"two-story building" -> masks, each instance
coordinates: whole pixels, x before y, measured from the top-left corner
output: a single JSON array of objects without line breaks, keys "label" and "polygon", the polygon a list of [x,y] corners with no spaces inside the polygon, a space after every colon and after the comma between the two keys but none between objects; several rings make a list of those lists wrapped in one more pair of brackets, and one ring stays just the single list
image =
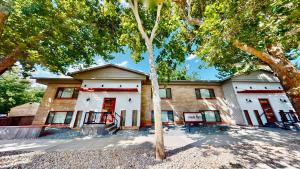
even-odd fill
[{"label": "two-story building", "polygon": [[[68,126],[72,128],[80,128],[86,124],[96,124],[106,122],[110,123],[114,122],[123,128],[128,128],[137,129],[142,126],[151,126],[154,122],[151,85],[148,75],[142,72],[126,68],[111,64],[90,68],[71,73],[69,78],[37,78],[37,82],[48,86],[33,122],[34,125],[58,125]],[[289,119],[293,118],[279,112],[295,112],[279,81],[271,72],[263,71],[258,71],[247,75],[234,76],[225,80],[221,80],[171,81],[167,83],[161,83],[159,93],[161,98],[162,120],[165,125],[178,125],[188,121],[192,121],[207,124],[228,124],[251,125],[263,125],[269,122],[281,121],[285,118]]]},{"label": "two-story building", "polygon": [[[46,90],[37,114],[33,122],[34,125],[65,125],[74,128],[81,128],[84,124],[99,123],[106,121],[111,122],[116,118],[123,128],[138,128],[141,126],[148,126],[154,123],[150,82],[147,74],[134,70],[110,64],[70,73],[71,78],[37,78],[37,82],[48,86]],[[231,123],[229,112],[225,103],[222,89],[220,81],[173,81],[167,84],[160,84],[160,88],[162,115],[163,124],[183,124],[183,113],[198,112],[202,112],[204,116],[203,122],[214,123]],[[112,112],[111,116],[103,116],[103,112]]]}]

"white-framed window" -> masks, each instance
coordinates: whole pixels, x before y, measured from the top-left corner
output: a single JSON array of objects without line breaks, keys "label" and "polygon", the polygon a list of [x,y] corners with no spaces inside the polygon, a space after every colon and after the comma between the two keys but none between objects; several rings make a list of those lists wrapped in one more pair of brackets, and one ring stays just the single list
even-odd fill
[{"label": "white-framed window", "polygon": [[171,92],[171,88],[160,88],[159,90],[159,94],[160,98],[167,99],[171,99],[172,97]]},{"label": "white-framed window", "polygon": [[204,89],[196,88],[195,90],[196,98],[198,99],[211,98],[215,98],[215,94],[213,89]]},{"label": "white-framed window", "polygon": [[79,89],[78,88],[70,87],[65,88],[63,87],[59,87],[57,91],[56,98],[77,98],[79,93]]}]

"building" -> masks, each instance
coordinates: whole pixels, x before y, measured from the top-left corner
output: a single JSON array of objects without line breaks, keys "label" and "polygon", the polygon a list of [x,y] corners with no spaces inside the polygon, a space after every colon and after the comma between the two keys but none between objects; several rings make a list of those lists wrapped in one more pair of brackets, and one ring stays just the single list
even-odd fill
[{"label": "building", "polygon": [[18,126],[31,125],[34,118],[36,114],[39,107],[39,103],[27,103],[11,108],[9,112],[7,117],[4,117],[0,118],[0,126]]},{"label": "building", "polygon": [[[151,87],[148,75],[138,71],[110,64],[73,72],[70,78],[37,78],[37,82],[47,86],[43,99],[33,122],[34,125],[58,125],[69,126],[73,128],[79,128],[86,124],[95,124],[105,122],[112,122],[115,120],[124,128],[129,128],[136,129],[142,126],[147,126],[152,125],[153,121],[151,94]],[[162,99],[162,116],[164,124],[183,124],[183,113],[197,112],[201,111],[204,115],[203,122],[218,123],[230,123],[229,112],[226,106],[220,81],[174,81],[167,84],[161,84],[160,94]],[[104,112],[114,112],[108,115]]]},{"label": "building", "polygon": [[256,71],[249,74],[234,76],[223,81],[223,91],[229,107],[232,113],[232,118],[236,124],[243,125],[251,125],[260,126],[264,125],[268,123],[280,122],[286,120],[293,120],[295,111],[280,82],[278,78],[268,71],[260,70],[262,71]]},{"label": "building", "polygon": [[[122,128],[133,129],[137,129],[143,126],[150,126],[154,124],[151,84],[148,75],[142,72],[110,64],[87,69],[71,73],[69,78],[37,78],[37,82],[48,85],[37,114],[33,122],[34,125],[51,125],[68,126],[72,128],[80,128],[86,124],[115,123]],[[268,116],[272,117],[273,113],[276,121],[281,121],[282,115],[278,112],[281,110],[285,112],[294,110],[289,101],[277,78],[272,73],[264,71],[258,71],[247,75],[235,76],[225,80],[205,81],[201,80],[193,81],[172,81],[168,83],[161,83],[159,93],[161,98],[162,120],[164,125],[178,125],[190,122],[209,124],[228,124],[255,125],[266,124]],[[260,117],[258,120],[257,113]]]}]

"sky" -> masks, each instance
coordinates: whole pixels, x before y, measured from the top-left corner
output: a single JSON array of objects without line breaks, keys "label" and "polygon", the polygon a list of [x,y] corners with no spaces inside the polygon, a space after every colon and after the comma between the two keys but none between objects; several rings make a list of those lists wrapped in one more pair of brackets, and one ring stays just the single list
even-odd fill
[{"label": "sky", "polygon": [[[117,53],[113,53],[112,55],[115,59],[108,61],[110,62],[105,62],[100,56],[96,56],[95,58],[96,66],[102,65],[110,63],[125,67],[126,67],[137,70],[147,73],[149,73],[149,66],[147,57],[147,53],[143,54],[144,60],[140,61],[139,63],[135,63],[131,58],[129,54]],[[215,80],[219,79],[215,76],[219,73],[218,72],[215,68],[212,67],[199,69],[199,65],[204,64],[206,64],[201,60],[200,59],[196,57],[198,56],[192,54],[192,55],[187,56],[184,64],[188,67],[188,71],[190,75],[194,72],[198,72],[198,77],[196,78],[203,80]],[[37,66],[37,70],[31,75],[34,77],[65,77],[65,75],[59,74],[61,75],[54,74],[44,68],[40,66]],[[69,72],[75,71],[75,69],[70,69]]]}]

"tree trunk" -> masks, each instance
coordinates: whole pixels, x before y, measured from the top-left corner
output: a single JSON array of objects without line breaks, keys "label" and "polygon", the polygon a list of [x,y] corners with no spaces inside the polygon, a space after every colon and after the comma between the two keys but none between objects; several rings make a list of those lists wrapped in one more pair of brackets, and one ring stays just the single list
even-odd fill
[{"label": "tree trunk", "polygon": [[6,21],[8,18],[8,14],[7,14],[4,12],[0,12],[0,38],[1,38],[3,30],[4,30],[4,28]]},{"label": "tree trunk", "polygon": [[2,58],[0,58],[0,75],[1,75],[8,69],[16,63],[18,55],[20,55],[20,52],[18,48],[16,49],[14,49],[11,54],[8,55]]},{"label": "tree trunk", "polygon": [[283,51],[280,46],[276,45],[272,45],[268,46],[268,53],[266,53],[259,51],[252,47],[242,43],[237,40],[234,43],[235,46],[240,49],[257,57],[263,61],[265,63],[270,66],[272,70],[276,73],[278,77],[286,91],[288,96],[290,97],[295,109],[298,114],[299,116],[300,114],[300,73],[297,69],[285,56]]},{"label": "tree trunk", "polygon": [[162,160],[166,158],[164,147],[163,130],[162,126],[160,101],[161,101],[159,94],[159,89],[158,78],[156,68],[154,61],[153,43],[153,39],[155,38],[156,33],[160,19],[160,12],[162,8],[162,4],[159,4],[157,8],[157,14],[155,24],[151,32],[150,38],[145,31],[140,17],[138,11],[138,2],[139,1],[135,0],[134,1],[130,0],[131,1],[128,1],[138,25],[138,29],[141,34],[147,48],[149,60],[150,70],[150,74],[152,89],[153,97],[152,97],[154,113],[155,121],[155,134],[156,146],[155,144],[156,149],[155,152],[157,161],[158,160]]},{"label": "tree trunk", "polygon": [[150,75],[152,88],[153,98],[152,97],[154,111],[155,123],[155,130],[156,150],[156,159],[161,160],[165,159],[166,155],[165,154],[164,143],[163,132],[161,116],[161,106],[160,104],[161,100],[159,94],[159,90],[158,77],[154,61],[154,57],[152,44],[148,44],[147,47],[147,48],[149,55]]}]

